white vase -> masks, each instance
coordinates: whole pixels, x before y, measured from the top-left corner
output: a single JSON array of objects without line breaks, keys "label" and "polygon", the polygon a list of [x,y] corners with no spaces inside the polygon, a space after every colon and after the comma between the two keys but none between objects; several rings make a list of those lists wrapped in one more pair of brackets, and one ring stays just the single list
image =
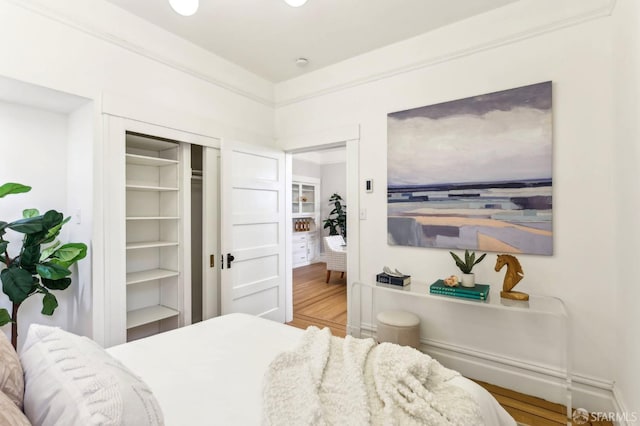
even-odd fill
[{"label": "white vase", "polygon": [[466,274],[462,273],[461,285],[464,287],[474,287],[475,285],[475,274],[471,273],[470,274]]}]

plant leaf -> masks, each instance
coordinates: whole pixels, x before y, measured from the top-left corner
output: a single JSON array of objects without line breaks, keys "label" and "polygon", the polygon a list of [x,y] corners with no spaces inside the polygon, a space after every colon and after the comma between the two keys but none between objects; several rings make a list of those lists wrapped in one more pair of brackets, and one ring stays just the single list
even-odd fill
[{"label": "plant leaf", "polygon": [[52,261],[57,264],[61,265],[68,268],[69,266],[85,257],[87,253],[87,246],[83,243],[69,243],[63,245],[56,250],[52,255]]},{"label": "plant leaf", "polygon": [[40,262],[44,262],[46,260],[55,252],[57,248],[60,244],[60,241],[55,241],[52,245],[43,250],[40,257]]},{"label": "plant leaf", "polygon": [[[71,218],[72,217],[68,217],[49,229],[47,233],[42,242],[43,244],[51,242],[57,237],[60,232],[60,231],[64,224],[66,224]],[[60,217],[62,217],[62,214],[60,214]]]},{"label": "plant leaf", "polygon": [[485,252],[484,254],[479,257],[475,262],[474,265],[479,263],[485,258],[486,254]]},{"label": "plant leaf", "polygon": [[36,209],[27,209],[23,210],[23,218],[30,218],[35,217],[40,215],[39,211]]},{"label": "plant leaf", "polygon": [[9,223],[7,227],[17,232],[27,234],[34,234],[43,231],[43,225],[42,216],[38,216],[34,217],[26,218]]},{"label": "plant leaf", "polygon": [[16,183],[4,183],[0,188],[0,199],[7,195],[11,194],[24,193],[30,191],[32,187]]},{"label": "plant leaf", "polygon": [[66,267],[50,262],[45,263],[36,265],[36,269],[38,274],[43,278],[51,280],[57,280],[66,277],[72,273]]},{"label": "plant leaf", "polygon": [[17,304],[21,303],[35,290],[36,286],[34,282],[34,277],[26,270],[16,267],[12,267],[3,270],[0,274],[0,278],[2,282],[3,292],[8,296],[12,303]]},{"label": "plant leaf", "polygon": [[32,274],[36,273],[35,265],[39,262],[40,256],[40,247],[38,244],[33,246],[25,246],[22,253],[20,257],[20,267],[25,269]]},{"label": "plant leaf", "polygon": [[56,280],[52,280],[44,278],[43,277],[42,282],[43,286],[50,290],[64,290],[69,287],[72,282],[71,278],[64,278]]},{"label": "plant leaf", "polygon": [[9,242],[7,241],[0,241],[0,253],[4,253],[6,250],[8,246]]},{"label": "plant leaf", "polygon": [[47,292],[44,296],[43,301],[43,307],[41,312],[44,316],[45,315],[51,316],[54,312],[57,307],[58,307],[58,303],[56,297],[52,294]]},{"label": "plant leaf", "polygon": [[11,322],[11,318],[7,310],[3,308],[1,309],[0,310],[0,326],[3,326]]}]

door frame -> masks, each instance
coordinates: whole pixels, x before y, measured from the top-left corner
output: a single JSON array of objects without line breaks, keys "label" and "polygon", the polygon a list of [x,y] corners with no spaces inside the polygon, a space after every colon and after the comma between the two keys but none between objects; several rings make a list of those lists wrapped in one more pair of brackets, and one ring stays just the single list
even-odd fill
[{"label": "door frame", "polygon": [[[285,169],[286,179],[285,188],[290,188],[293,180],[292,161],[292,154],[344,146],[346,150],[346,198],[349,210],[354,213],[347,215],[347,227],[349,231],[347,249],[347,324],[346,328],[347,334],[351,334],[351,290],[354,282],[360,282],[360,228],[359,224],[360,200],[359,184],[360,180],[359,155],[360,125],[349,125],[310,134],[305,134],[278,140],[276,145],[285,151]],[[285,256],[286,279],[285,290],[285,322],[293,321],[293,307],[292,246],[291,241],[287,241]],[[286,212],[285,225],[286,235],[292,235],[292,224],[291,195],[289,190],[286,190]]]},{"label": "door frame", "polygon": [[[221,139],[188,132],[103,112],[102,117],[103,144],[102,149],[102,163],[108,168],[103,179],[103,195],[104,205],[101,230],[104,237],[104,264],[102,286],[94,285],[93,292],[94,305],[98,304],[102,315],[94,315],[94,337],[98,343],[106,347],[126,342],[126,286],[125,282],[126,270],[125,253],[126,229],[122,226],[125,215],[125,134],[129,131],[191,144],[195,144],[213,148],[220,148]],[[183,244],[181,257],[189,258],[191,249],[190,244]],[[183,279],[190,281],[190,268],[185,268]],[[182,298],[190,301],[190,288],[187,288]],[[185,234],[190,236],[190,229],[185,229]],[[190,308],[184,313],[190,317]],[[190,197],[190,192],[183,195]],[[184,210],[180,215],[184,217]]]}]

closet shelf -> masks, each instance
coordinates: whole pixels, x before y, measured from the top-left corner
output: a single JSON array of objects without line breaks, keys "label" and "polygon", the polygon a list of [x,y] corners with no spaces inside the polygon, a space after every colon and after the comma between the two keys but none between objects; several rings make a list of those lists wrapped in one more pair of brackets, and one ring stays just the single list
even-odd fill
[{"label": "closet shelf", "polygon": [[174,187],[162,187],[158,186],[140,185],[131,185],[127,184],[126,187],[127,190],[138,191],[164,192],[174,191],[178,191],[179,189],[180,188]]},{"label": "closet shelf", "polygon": [[179,311],[162,305],[156,305],[127,312],[127,329],[129,329],[154,322],[169,318],[174,317],[179,315]]},{"label": "closet shelf", "polygon": [[128,216],[130,217],[126,217],[126,220],[134,221],[135,220],[176,220],[181,219],[177,216]]},{"label": "closet shelf", "polygon": [[127,250],[139,249],[152,248],[160,247],[177,246],[179,243],[176,241],[148,241],[144,242],[127,243],[126,246]]},{"label": "closet shelf", "polygon": [[161,166],[172,165],[179,164],[177,160],[146,156],[134,154],[126,154],[126,163],[129,164],[148,166]]},{"label": "closet shelf", "polygon": [[126,273],[126,284],[129,285],[137,284],[155,280],[177,276],[178,276],[180,272],[166,269],[151,269],[153,270],[148,270],[130,273]]}]

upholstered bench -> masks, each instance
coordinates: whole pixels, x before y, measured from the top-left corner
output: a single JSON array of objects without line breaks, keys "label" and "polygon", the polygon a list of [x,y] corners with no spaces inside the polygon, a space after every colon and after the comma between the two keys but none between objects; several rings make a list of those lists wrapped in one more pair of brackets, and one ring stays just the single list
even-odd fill
[{"label": "upholstered bench", "polygon": [[419,349],[420,345],[420,320],[418,316],[410,312],[393,310],[378,312],[377,319],[377,338],[378,342],[389,342],[412,347]]}]

